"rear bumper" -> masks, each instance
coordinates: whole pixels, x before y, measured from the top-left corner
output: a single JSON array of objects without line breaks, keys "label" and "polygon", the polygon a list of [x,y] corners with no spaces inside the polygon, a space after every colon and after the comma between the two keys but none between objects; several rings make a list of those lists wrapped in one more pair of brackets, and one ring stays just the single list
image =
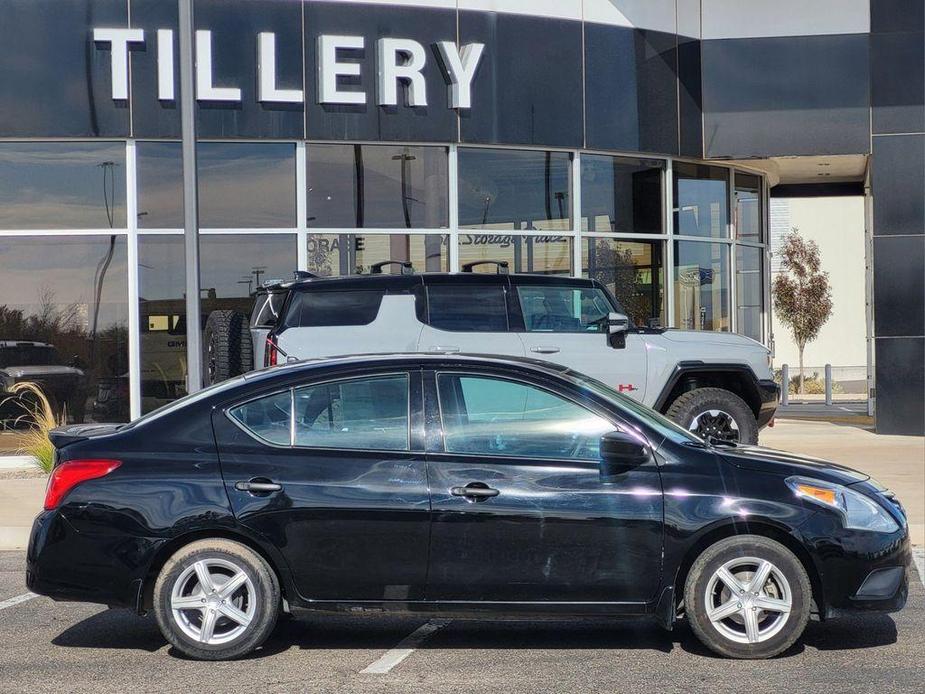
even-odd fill
[{"label": "rear bumper", "polygon": [[778,384],[772,380],[758,380],[757,387],[760,399],[759,411],[757,417],[757,421],[759,428],[766,427],[773,417],[777,409],[780,395],[780,388]]}]

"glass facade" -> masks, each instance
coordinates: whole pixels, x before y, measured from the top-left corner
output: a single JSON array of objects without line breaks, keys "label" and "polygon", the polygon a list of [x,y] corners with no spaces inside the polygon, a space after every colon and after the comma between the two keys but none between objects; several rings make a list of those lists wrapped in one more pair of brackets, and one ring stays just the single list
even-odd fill
[{"label": "glass facade", "polygon": [[[249,312],[252,294],[261,283],[302,269],[326,276],[367,273],[381,261],[410,262],[416,272],[454,271],[497,272],[496,265],[479,261],[508,262],[509,271],[594,277],[614,294],[635,324],[737,332],[763,340],[766,319],[765,186],[762,177],[729,167],[591,152],[451,145],[206,141],[199,143],[201,330],[209,313],[219,308]],[[33,342],[28,359],[71,370],[71,388],[55,391],[56,406],[72,421],[126,420],[185,394],[187,372],[181,160],[179,142],[169,141],[30,142],[0,142],[0,253],[5,271],[0,276],[0,344]],[[22,346],[0,358],[25,361]],[[7,444],[16,436],[5,413]],[[129,319],[129,305],[137,306],[137,324]],[[137,364],[130,360],[129,344],[136,344]],[[399,265],[386,265],[382,272],[400,272]],[[669,185],[674,205],[667,208]]]}]

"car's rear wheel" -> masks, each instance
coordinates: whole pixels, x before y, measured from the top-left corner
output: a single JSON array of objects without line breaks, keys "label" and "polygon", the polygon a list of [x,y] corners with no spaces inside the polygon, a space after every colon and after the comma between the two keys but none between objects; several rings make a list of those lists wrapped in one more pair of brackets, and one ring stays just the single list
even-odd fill
[{"label": "car's rear wheel", "polygon": [[698,388],[682,394],[671,403],[666,414],[670,419],[701,437],[734,443],[755,444],[758,440],[758,427],[756,418],[750,407],[736,394],[721,388]]},{"label": "car's rear wheel", "polygon": [[248,318],[243,314],[233,310],[217,310],[210,313],[207,320],[203,339],[204,363],[203,375],[207,385],[218,383],[253,369],[253,347],[250,335]]},{"label": "car's rear wheel", "polygon": [[277,620],[280,602],[280,590],[276,574],[258,554],[240,543],[223,539],[209,539],[195,542],[180,549],[166,562],[157,579],[154,591],[154,609],[159,626],[165,638],[186,656],[203,660],[226,660],[242,657],[260,646],[272,632]]},{"label": "car's rear wheel", "polygon": [[797,557],[780,543],[761,536],[748,535],[726,538],[707,548],[694,563],[688,575],[684,592],[685,615],[699,640],[712,651],[728,657],[761,659],[775,656],[786,650],[802,635],[809,617],[811,606],[811,587],[806,571]]}]

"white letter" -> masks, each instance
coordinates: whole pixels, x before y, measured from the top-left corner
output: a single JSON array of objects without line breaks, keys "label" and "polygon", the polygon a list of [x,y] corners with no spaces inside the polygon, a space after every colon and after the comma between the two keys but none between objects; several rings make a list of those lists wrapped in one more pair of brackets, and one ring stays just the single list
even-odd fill
[{"label": "white letter", "polygon": [[303,93],[301,89],[277,89],[276,70],[275,33],[269,32],[260,32],[258,36],[258,100],[262,102],[297,103],[303,103]]},{"label": "white letter", "polygon": [[158,87],[158,100],[171,101],[175,99],[174,78],[174,58],[173,31],[169,29],[157,29],[157,65]]},{"label": "white letter", "polygon": [[112,99],[117,100],[128,100],[128,43],[144,43],[144,34],[142,29],[95,28],[93,34],[94,42],[107,43],[111,44],[111,67]]},{"label": "white letter", "polygon": [[471,84],[485,46],[481,43],[473,43],[463,46],[459,52],[454,42],[446,41],[437,42],[438,50],[450,79],[449,91],[449,108],[471,108]]},{"label": "white letter", "polygon": [[318,35],[317,64],[319,90],[318,99],[319,103],[358,104],[366,104],[366,93],[362,91],[342,91],[337,88],[337,77],[341,75],[350,76],[360,76],[362,67],[357,63],[346,63],[337,61],[337,49],[362,49],[364,45],[364,37],[358,36]]},{"label": "white letter", "polygon": [[[421,71],[427,61],[424,47],[418,42],[408,39],[382,38],[377,43],[378,104],[383,105],[398,105],[398,95],[397,84],[398,80],[406,80],[408,84],[408,101],[410,106],[426,106],[426,83]],[[398,64],[401,58],[403,64]]]},{"label": "white letter", "polygon": [[196,52],[196,95],[198,100],[205,101],[241,101],[241,89],[234,87],[214,87],[212,81],[212,55],[211,30],[197,30],[195,34]]}]

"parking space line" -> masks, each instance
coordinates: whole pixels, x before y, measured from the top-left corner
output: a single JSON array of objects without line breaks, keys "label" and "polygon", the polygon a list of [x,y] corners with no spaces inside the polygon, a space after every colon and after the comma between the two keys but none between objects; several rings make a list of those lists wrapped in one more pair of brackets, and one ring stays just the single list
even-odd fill
[{"label": "parking space line", "polygon": [[29,592],[0,602],[0,610],[3,610],[34,598],[38,597],[38,595],[34,593]]},{"label": "parking space line", "polygon": [[923,585],[925,585],[925,548],[921,547],[913,548],[913,557],[919,578]]},{"label": "parking space line", "polygon": [[414,652],[426,639],[449,623],[449,621],[433,620],[419,627],[373,663],[362,670],[362,674],[386,674]]}]

